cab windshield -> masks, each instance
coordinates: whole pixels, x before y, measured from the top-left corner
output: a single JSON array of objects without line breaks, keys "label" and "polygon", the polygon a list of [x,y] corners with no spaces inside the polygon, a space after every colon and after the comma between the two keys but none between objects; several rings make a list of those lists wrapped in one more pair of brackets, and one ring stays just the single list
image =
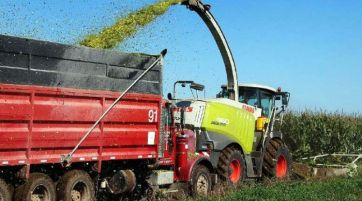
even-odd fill
[{"label": "cab windshield", "polygon": [[[243,103],[263,109],[262,110],[262,116],[270,118],[271,110],[272,110],[273,100],[274,95],[268,91],[261,89],[257,88],[245,87],[240,87],[239,90],[239,103]],[[229,94],[226,88],[227,87],[222,87],[222,89],[217,95],[218,98],[229,98]]]},{"label": "cab windshield", "polygon": [[253,106],[258,106],[258,97],[257,90],[253,88],[240,88],[239,91],[239,102],[247,104]]}]

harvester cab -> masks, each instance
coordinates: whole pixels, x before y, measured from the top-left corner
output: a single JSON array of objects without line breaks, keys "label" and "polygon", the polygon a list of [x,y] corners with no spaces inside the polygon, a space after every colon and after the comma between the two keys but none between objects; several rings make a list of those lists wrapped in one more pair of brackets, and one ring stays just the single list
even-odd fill
[{"label": "harvester cab", "polygon": [[[267,86],[256,84],[240,84],[238,89],[239,91],[239,97],[238,101],[243,104],[247,104],[243,108],[254,114],[255,118],[257,119],[256,126],[256,130],[265,133],[272,134],[273,129],[276,122],[279,126],[279,130],[282,123],[284,114],[287,110],[290,94],[289,92],[282,92],[280,87],[277,89]],[[226,85],[223,85],[220,92],[215,96],[218,98],[229,98],[229,94]]]}]

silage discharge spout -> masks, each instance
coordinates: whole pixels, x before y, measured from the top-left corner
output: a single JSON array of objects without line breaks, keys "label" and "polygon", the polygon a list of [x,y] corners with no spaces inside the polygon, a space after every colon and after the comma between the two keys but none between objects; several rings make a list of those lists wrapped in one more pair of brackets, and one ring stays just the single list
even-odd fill
[{"label": "silage discharge spout", "polygon": [[115,24],[111,26],[105,28],[97,34],[91,34],[87,36],[80,42],[80,46],[81,45],[94,48],[111,49],[116,47],[121,43],[127,39],[135,34],[140,28],[144,27],[149,24],[168,11],[168,10],[172,5],[179,4],[182,0],[163,0],[153,4],[145,7],[137,11],[132,12],[126,16],[117,20]]}]

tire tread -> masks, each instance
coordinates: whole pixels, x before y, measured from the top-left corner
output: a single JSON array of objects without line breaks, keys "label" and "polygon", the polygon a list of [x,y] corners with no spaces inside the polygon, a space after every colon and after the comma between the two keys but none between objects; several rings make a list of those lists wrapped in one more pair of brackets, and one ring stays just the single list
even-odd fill
[{"label": "tire tread", "polygon": [[[31,199],[30,197],[26,197],[28,196],[28,192],[30,192],[33,187],[33,182],[36,182],[43,183],[43,185],[49,188],[50,189],[48,189],[51,195],[50,201],[55,201],[56,199],[56,189],[53,180],[47,175],[43,173],[32,173],[27,181],[22,185],[17,188],[16,196],[15,200],[18,201],[30,201]],[[39,182],[39,180],[41,181],[43,182]]]},{"label": "tire tread", "polygon": [[229,165],[233,156],[233,154],[237,153],[241,155],[243,170],[241,181],[244,179],[245,173],[245,162],[243,156],[239,150],[233,147],[227,147],[221,152],[217,166],[217,167],[216,171],[219,176],[221,180],[230,182],[229,179]]},{"label": "tire tread", "polygon": [[4,200],[12,200],[11,190],[10,190],[9,186],[4,180],[0,179],[0,188],[3,194],[4,198]]},{"label": "tire tread", "polygon": [[287,174],[289,174],[291,169],[291,164],[292,160],[289,151],[288,147],[285,144],[281,139],[275,138],[276,139],[271,139],[266,146],[263,159],[263,163],[262,167],[263,171],[263,177],[274,178],[275,178],[276,174],[275,170],[277,161],[277,158],[279,154],[284,153],[286,156],[288,164]]},{"label": "tire tread", "polygon": [[[56,190],[57,190],[58,200],[61,201],[70,201],[65,194],[65,192],[64,192],[67,188],[67,181],[74,178],[75,177],[83,177],[87,180],[93,183],[92,179],[90,178],[89,174],[81,170],[72,170],[68,172],[59,180]],[[93,184],[92,186],[93,188],[91,193],[93,194],[92,196],[94,200],[95,195],[94,186]]]}]

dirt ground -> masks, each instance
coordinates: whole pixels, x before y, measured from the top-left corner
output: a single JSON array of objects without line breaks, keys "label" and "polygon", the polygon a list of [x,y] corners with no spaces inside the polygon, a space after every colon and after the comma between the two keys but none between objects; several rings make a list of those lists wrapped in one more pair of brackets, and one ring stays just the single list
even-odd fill
[{"label": "dirt ground", "polygon": [[[101,201],[105,201],[112,200],[116,201],[120,200],[129,201],[133,200],[146,201],[175,201],[190,200],[193,198],[189,195],[187,185],[183,185],[182,187],[178,187],[172,188],[175,190],[162,190],[158,191],[148,187],[142,186],[144,187],[139,186],[133,193],[129,195],[125,195],[121,197],[109,197],[105,196],[96,200]],[[294,163],[292,169],[293,171],[289,179],[299,181],[303,180],[310,181],[316,181],[325,180],[337,176],[343,176],[347,175],[347,171],[342,169],[324,168],[319,168],[317,169],[312,167],[307,164],[299,163]],[[250,180],[244,183],[239,187],[233,187],[224,183],[219,183],[214,186],[211,193],[210,197],[223,197],[228,195],[233,192],[237,191],[244,186],[249,187],[256,184],[260,184],[267,186],[272,186],[276,184],[275,180],[268,179],[264,179],[259,181],[254,180]]]}]

